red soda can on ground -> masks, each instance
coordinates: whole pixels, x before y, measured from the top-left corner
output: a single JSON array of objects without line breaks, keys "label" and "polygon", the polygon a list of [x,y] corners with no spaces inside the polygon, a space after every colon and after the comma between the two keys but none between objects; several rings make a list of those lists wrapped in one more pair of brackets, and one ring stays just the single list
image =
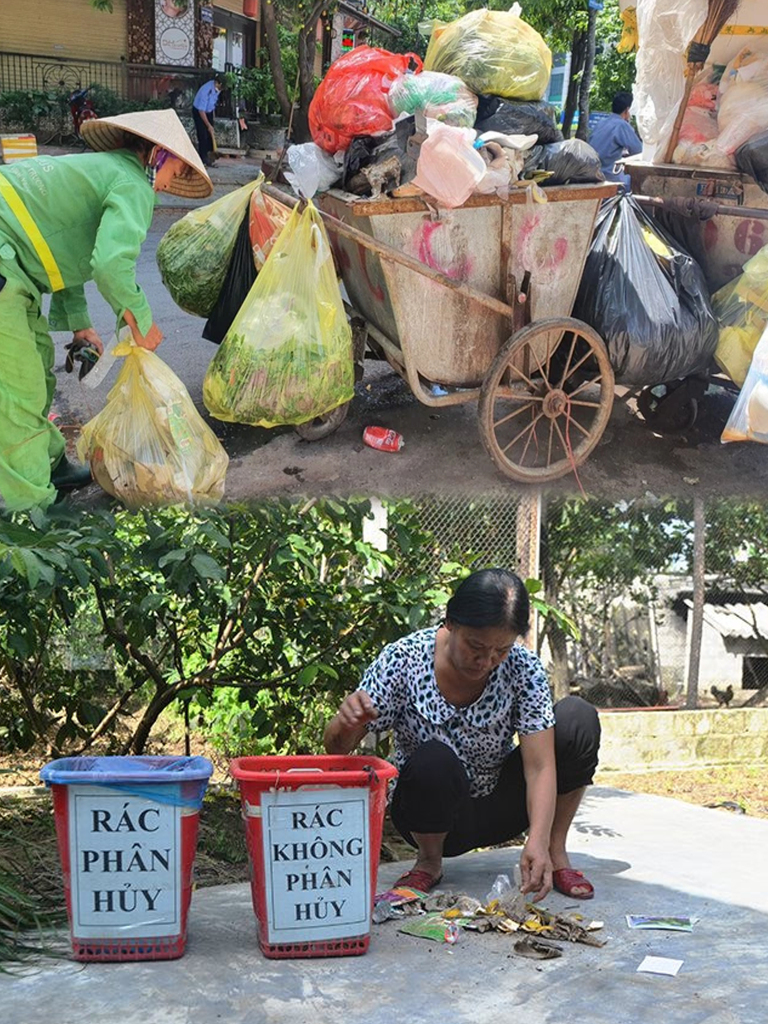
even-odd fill
[{"label": "red soda can on ground", "polygon": [[405,442],[403,436],[391,429],[377,426],[369,426],[364,429],[363,439],[365,444],[372,448],[383,451],[394,452],[400,451],[403,447]]}]

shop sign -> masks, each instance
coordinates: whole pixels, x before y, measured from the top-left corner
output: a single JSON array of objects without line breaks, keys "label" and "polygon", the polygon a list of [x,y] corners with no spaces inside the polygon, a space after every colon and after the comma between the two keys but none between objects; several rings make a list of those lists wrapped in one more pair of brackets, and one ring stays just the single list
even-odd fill
[{"label": "shop sign", "polygon": [[194,66],[195,34],[194,0],[155,0],[155,14],[156,62],[159,64],[185,66]]}]

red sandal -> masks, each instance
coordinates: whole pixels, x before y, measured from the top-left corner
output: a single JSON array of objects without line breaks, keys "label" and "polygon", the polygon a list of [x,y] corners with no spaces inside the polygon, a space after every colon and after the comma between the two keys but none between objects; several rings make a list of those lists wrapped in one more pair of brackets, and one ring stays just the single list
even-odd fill
[{"label": "red sandal", "polygon": [[431,876],[427,871],[421,870],[412,870],[400,876],[394,884],[393,888],[402,887],[408,887],[425,893],[430,891],[436,887],[440,882],[442,878],[442,873],[436,877]]},{"label": "red sandal", "polygon": [[[552,871],[553,887],[559,892],[571,898],[578,899],[591,899],[594,895],[594,888],[581,872],[571,868],[565,868]],[[588,891],[578,892],[574,890],[580,888]]]}]

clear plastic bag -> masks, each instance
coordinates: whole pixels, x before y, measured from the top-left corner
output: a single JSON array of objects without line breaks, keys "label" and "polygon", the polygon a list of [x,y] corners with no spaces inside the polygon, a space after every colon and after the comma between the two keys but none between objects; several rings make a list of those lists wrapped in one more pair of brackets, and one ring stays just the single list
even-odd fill
[{"label": "clear plastic bag", "polygon": [[472,129],[456,128],[436,122],[428,122],[428,137],[422,144],[413,183],[444,206],[451,208],[462,206],[473,193],[486,174],[486,163],[474,147],[475,133]]},{"label": "clear plastic bag", "polygon": [[313,142],[291,146],[288,150],[287,157],[290,170],[285,172],[285,177],[294,189],[307,200],[313,198],[316,193],[328,191],[341,179],[342,169],[331,156]]},{"label": "clear plastic bag", "polygon": [[739,386],[743,386],[757,345],[768,322],[768,244],[744,265],[741,275],[714,294],[712,298],[713,309],[720,325],[719,341],[715,354],[715,359],[722,370]]},{"label": "clear plastic bag", "polygon": [[328,238],[317,210],[310,201],[302,214],[297,206],[205,375],[203,390],[204,404],[216,419],[260,426],[297,425],[326,414],[353,397],[354,378],[351,330],[345,313]]},{"label": "clear plastic bag", "polygon": [[353,138],[392,131],[393,119],[386,96],[394,80],[407,71],[412,64],[419,72],[422,67],[421,58],[414,54],[393,54],[388,51],[365,46],[360,46],[333,62],[314,94],[309,110],[309,125],[313,140],[323,150],[332,154],[347,149]]},{"label": "clear plastic bag", "polygon": [[158,246],[157,261],[163,282],[178,306],[186,312],[205,318],[209,316],[219,296],[225,278],[242,220],[253,192],[263,184],[264,178],[261,174],[256,180],[210,204],[193,210],[170,227]]},{"label": "clear plastic bag", "polygon": [[460,79],[454,76],[437,72],[424,71],[419,74],[405,74],[395,80],[388,94],[389,105],[393,115],[424,113],[427,117],[455,127],[474,127],[478,106],[478,98]]},{"label": "clear plastic bag", "polygon": [[258,188],[254,192],[251,198],[250,215],[250,239],[255,267],[258,272],[262,269],[274,245],[290,217],[290,212],[289,208],[273,199]]},{"label": "clear plastic bag", "polygon": [[755,350],[745,382],[725,427],[721,439],[724,443],[750,440],[768,444],[768,327],[766,327]]},{"label": "clear plastic bag", "polygon": [[442,72],[458,77],[474,92],[521,100],[541,100],[546,92],[551,74],[552,60],[551,52],[540,35],[520,17],[520,6],[516,4],[508,11],[475,10],[446,25],[435,24],[424,63],[425,70]]},{"label": "clear plastic bag", "polygon": [[184,503],[216,503],[223,497],[228,456],[213,432],[199,414],[184,385],[156,354],[127,341],[118,345],[114,354],[126,358],[102,411],[84,426],[77,447],[78,457],[89,462],[93,476],[103,489],[130,507]]}]

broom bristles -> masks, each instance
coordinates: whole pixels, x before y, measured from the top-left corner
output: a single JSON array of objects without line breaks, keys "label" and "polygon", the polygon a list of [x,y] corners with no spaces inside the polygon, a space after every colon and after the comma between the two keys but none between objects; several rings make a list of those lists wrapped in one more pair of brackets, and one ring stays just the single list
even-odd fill
[{"label": "broom bristles", "polygon": [[708,46],[712,44],[725,25],[736,13],[740,6],[741,0],[710,0],[705,21],[694,37],[693,41]]}]

